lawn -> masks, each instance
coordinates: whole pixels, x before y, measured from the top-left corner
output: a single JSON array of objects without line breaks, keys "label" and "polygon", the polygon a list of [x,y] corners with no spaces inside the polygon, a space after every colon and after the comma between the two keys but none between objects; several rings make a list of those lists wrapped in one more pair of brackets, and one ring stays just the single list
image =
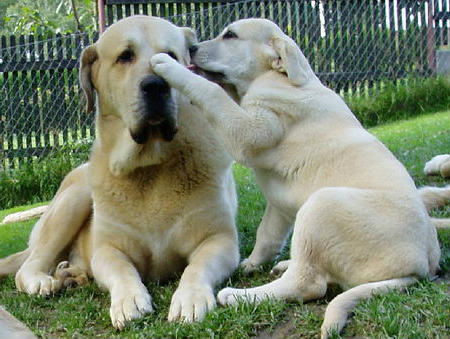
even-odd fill
[{"label": "lawn", "polygon": [[[299,304],[267,301],[257,306],[242,304],[236,307],[219,307],[208,315],[202,323],[188,324],[170,323],[166,321],[171,296],[176,288],[176,282],[166,285],[151,283],[147,285],[157,306],[155,312],[129,324],[121,333],[113,329],[108,318],[109,300],[107,293],[102,291],[93,283],[79,289],[69,289],[51,298],[28,296],[15,290],[13,277],[0,281],[0,303],[41,337],[91,338],[95,337],[108,338],[245,338],[265,334],[275,337],[309,338],[318,336],[325,306],[339,290],[331,290],[324,299],[306,304]],[[441,338],[450,336],[449,296],[450,266],[450,231],[442,229],[439,233],[443,254],[441,259],[442,277],[436,282],[422,281],[403,292],[393,292],[362,303],[355,309],[354,316],[342,334],[343,337],[364,337]],[[438,177],[425,177],[422,172],[424,163],[435,155],[450,152],[450,111],[418,116],[413,119],[376,127],[369,130],[381,139],[405,165],[417,184],[442,186],[449,183]],[[249,254],[254,243],[256,228],[262,216],[265,202],[254,182],[253,174],[247,169],[236,165],[234,170],[239,196],[239,212],[237,223],[239,228],[242,259]],[[35,221],[0,226],[0,258],[25,248],[28,235]],[[272,265],[266,265],[262,271],[247,278],[239,269],[223,286],[250,286],[270,281],[272,277],[268,273]],[[433,211],[433,215],[443,217],[450,215],[450,208]],[[0,219],[9,212],[0,210]],[[286,258],[286,248],[280,258]]]}]

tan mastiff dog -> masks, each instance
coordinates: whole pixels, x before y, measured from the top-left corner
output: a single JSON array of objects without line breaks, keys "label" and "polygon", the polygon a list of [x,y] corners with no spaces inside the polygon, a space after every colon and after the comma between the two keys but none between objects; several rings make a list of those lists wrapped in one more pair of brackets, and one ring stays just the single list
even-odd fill
[{"label": "tan mastiff dog", "polygon": [[[56,292],[64,285],[85,283],[88,274],[110,292],[111,301],[110,314],[113,326],[120,329],[130,320],[140,317],[153,310],[151,297],[144,283],[148,280],[163,280],[182,272],[179,285],[172,298],[168,320],[200,321],[215,305],[214,287],[235,270],[239,261],[237,234],[234,223],[237,201],[231,170],[231,159],[205,118],[192,104],[152,71],[150,58],[157,53],[164,53],[184,66],[190,63],[188,49],[195,41],[195,34],[189,28],[179,28],[162,19],[145,16],[136,16],[122,20],[108,28],[98,41],[84,50],[81,59],[80,80],[87,97],[88,110],[93,109],[95,93],[97,102],[97,136],[89,163],[74,170],[67,176],[49,207],[32,232],[27,250],[0,261],[0,275],[16,272],[16,285],[21,291],[46,295]],[[59,265],[54,276],[50,275],[58,260],[69,260]]]},{"label": "tan mastiff dog", "polygon": [[322,338],[327,337],[332,330],[340,331],[345,324],[348,313],[359,300],[398,287],[403,287],[413,283],[417,278],[434,276],[438,268],[440,251],[436,233],[420,195],[407,171],[382,143],[364,129],[340,97],[321,83],[297,45],[273,23],[263,19],[248,19],[232,23],[215,39],[203,42],[191,50],[193,63],[210,79],[235,89],[234,96],[236,102],[218,85],[190,72],[165,54],[157,54],[151,59],[154,71],[198,106],[221,136],[233,157],[239,162],[254,169],[257,181],[267,201],[267,207],[261,224],[258,230],[255,248],[243,266],[251,270],[270,259],[277,253],[290,228],[294,224],[290,262],[283,262],[277,269],[287,269],[280,278],[269,284],[255,288],[243,289],[227,288],[219,292],[218,299],[221,304],[234,304],[241,299],[256,303],[265,298],[274,298],[304,301],[324,297],[328,284],[335,283],[347,291],[337,296],[328,306],[322,328]]}]

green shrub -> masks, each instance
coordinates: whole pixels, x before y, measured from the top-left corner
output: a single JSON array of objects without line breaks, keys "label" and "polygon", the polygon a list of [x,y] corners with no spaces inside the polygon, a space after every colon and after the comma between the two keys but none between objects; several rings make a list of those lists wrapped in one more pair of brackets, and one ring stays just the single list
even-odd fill
[{"label": "green shrub", "polygon": [[0,172],[0,209],[5,209],[20,205],[36,203],[42,201],[51,200],[63,179],[68,172],[88,159],[91,143],[87,141],[80,142],[63,146],[56,151],[43,158],[32,161],[28,163],[21,164],[19,168],[9,170]]},{"label": "green shrub", "polygon": [[414,78],[403,80],[399,83],[391,82],[384,82],[380,88],[376,88],[369,90],[369,95],[353,96],[349,96],[345,98],[350,108],[360,121],[366,127],[370,127],[384,123],[407,118],[425,113],[448,109],[450,102],[450,83],[446,78],[439,77],[437,78],[424,78],[420,79]]}]

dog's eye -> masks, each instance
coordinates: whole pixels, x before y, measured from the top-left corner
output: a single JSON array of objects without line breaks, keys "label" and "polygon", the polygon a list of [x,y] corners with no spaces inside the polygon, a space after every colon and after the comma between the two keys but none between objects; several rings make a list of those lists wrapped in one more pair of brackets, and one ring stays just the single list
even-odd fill
[{"label": "dog's eye", "polygon": [[176,53],[174,53],[170,51],[165,53],[167,54],[172,58],[177,61],[178,61],[178,59],[175,54]]},{"label": "dog's eye", "polygon": [[133,61],[135,56],[132,50],[127,49],[121,53],[117,59],[117,62],[122,63],[128,63]]},{"label": "dog's eye", "polygon": [[223,36],[222,38],[225,39],[235,39],[239,37],[235,34],[235,33],[231,31],[227,31]]}]

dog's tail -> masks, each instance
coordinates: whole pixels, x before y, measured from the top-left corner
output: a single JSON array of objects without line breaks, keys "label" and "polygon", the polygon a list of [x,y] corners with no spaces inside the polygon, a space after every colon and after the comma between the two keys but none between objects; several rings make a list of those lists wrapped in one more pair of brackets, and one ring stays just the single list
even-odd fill
[{"label": "dog's tail", "polygon": [[5,258],[1,259],[0,260],[0,279],[1,279],[7,276],[7,275],[14,274],[18,271],[20,267],[29,256],[31,252],[31,248],[27,248],[26,250],[13,254]]},{"label": "dog's tail", "polygon": [[352,310],[360,301],[371,298],[372,296],[387,293],[393,289],[402,289],[416,282],[416,279],[409,277],[401,278],[370,283],[359,285],[344,292],[335,297],[328,305],[325,313],[324,320],[321,327],[321,338],[325,339],[334,332],[335,333],[340,333],[346,323],[349,314]]},{"label": "dog's tail", "polygon": [[[446,204],[450,203],[450,185],[442,188],[426,186],[419,189],[419,192],[427,210],[427,211],[431,211],[433,208],[442,206]],[[450,229],[450,218],[441,219],[439,218],[431,218],[432,223],[436,228],[441,229]]]}]

